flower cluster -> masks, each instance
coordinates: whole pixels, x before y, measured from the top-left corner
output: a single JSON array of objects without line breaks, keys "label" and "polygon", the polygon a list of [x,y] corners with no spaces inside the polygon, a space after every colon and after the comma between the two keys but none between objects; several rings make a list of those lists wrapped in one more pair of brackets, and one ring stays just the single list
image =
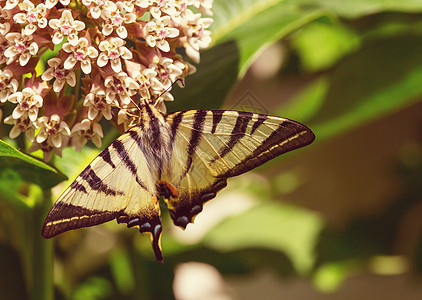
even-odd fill
[{"label": "flower cluster", "polygon": [[132,122],[130,111],[136,111],[136,103],[143,101],[153,101],[160,109],[165,109],[164,101],[174,100],[170,92],[175,81],[195,72],[195,67],[184,60],[180,54],[180,49],[195,62],[199,62],[199,51],[207,47],[211,41],[209,28],[212,18],[204,18],[203,14],[211,15],[212,0],[45,0],[0,0],[0,121],[5,114],[3,122],[13,126],[9,134],[12,139],[23,133],[31,143],[29,151],[40,149],[44,152],[44,159],[49,160],[54,152],[60,155],[63,147],[72,146],[78,150],[90,140],[99,147],[104,133],[99,122],[103,117],[122,129],[126,129]]}]

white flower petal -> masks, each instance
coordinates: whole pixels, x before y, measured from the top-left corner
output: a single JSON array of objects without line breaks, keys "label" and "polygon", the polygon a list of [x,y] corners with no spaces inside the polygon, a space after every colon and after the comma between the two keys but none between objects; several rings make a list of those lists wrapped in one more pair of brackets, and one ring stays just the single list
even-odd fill
[{"label": "white flower petal", "polygon": [[105,24],[103,28],[102,29],[102,33],[106,36],[110,35],[113,31],[113,27],[109,24]]},{"label": "white flower petal", "polygon": [[116,73],[121,71],[122,70],[121,65],[120,59],[115,59],[117,60],[112,60],[111,62],[111,66],[114,72],[116,72]]},{"label": "white flower petal", "polygon": [[77,62],[77,60],[72,56],[74,55],[70,55],[65,61],[64,64],[64,68],[68,70],[72,69],[75,65]]},{"label": "white flower petal", "polygon": [[108,58],[109,59],[107,55],[103,52],[102,51],[98,57],[97,61],[97,65],[100,67],[104,67],[108,62]]},{"label": "white flower petal", "polygon": [[24,114],[24,110],[23,110],[18,106],[13,110],[12,115],[12,116],[14,119],[18,119]]},{"label": "white flower petal", "polygon": [[15,125],[9,133],[9,137],[12,139],[14,139],[20,135],[21,131],[19,130],[18,126]]},{"label": "white flower petal", "polygon": [[68,84],[72,87],[74,87],[76,84],[76,76],[74,72],[72,71],[71,71],[66,78],[66,80],[67,84]]},{"label": "white flower petal", "polygon": [[47,139],[48,135],[46,131],[44,130],[42,131],[40,131],[36,138],[36,142],[38,143],[42,143],[43,142]]},{"label": "white flower petal", "polygon": [[63,80],[56,79],[53,84],[53,88],[54,92],[60,92],[63,88],[66,82],[66,81],[62,79]]},{"label": "white flower petal", "polygon": [[91,72],[91,64],[90,60],[84,60],[82,61],[81,62],[81,67],[82,71],[86,74],[90,74]]},{"label": "white flower petal", "polygon": [[41,77],[43,81],[48,81],[54,78],[54,70],[51,68],[48,69],[43,73]]},{"label": "white flower petal", "polygon": [[62,144],[61,134],[60,136],[60,134],[56,134],[51,136],[51,140],[53,144],[56,148],[60,148]]},{"label": "white flower petal", "polygon": [[98,110],[96,109],[92,106],[90,106],[88,110],[88,116],[89,120],[93,120],[97,117],[98,113]]},{"label": "white flower petal", "polygon": [[29,119],[33,122],[37,119],[38,115],[38,109],[36,108],[32,108],[34,109],[30,109],[28,112]]},{"label": "white flower petal", "polygon": [[123,26],[119,26],[121,27],[117,28],[116,32],[119,37],[123,39],[125,39],[127,36],[127,31],[125,27]]}]

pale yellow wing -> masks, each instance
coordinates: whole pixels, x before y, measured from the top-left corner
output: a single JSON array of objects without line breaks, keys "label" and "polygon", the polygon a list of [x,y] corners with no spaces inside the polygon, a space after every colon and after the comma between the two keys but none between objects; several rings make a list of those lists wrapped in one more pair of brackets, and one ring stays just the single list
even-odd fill
[{"label": "pale yellow wing", "polygon": [[166,119],[170,124],[170,146],[172,153],[171,163],[159,187],[160,194],[165,197],[174,223],[179,226],[184,227],[201,211],[204,203],[215,197],[217,192],[226,186],[226,179],[246,172],[281,154],[310,144],[314,139],[314,135],[310,129],[300,123],[284,118],[261,114],[236,111],[214,110],[191,110],[169,114]]},{"label": "pale yellow wing", "polygon": [[116,218],[119,223],[126,222],[128,227],[139,226],[141,232],[146,232],[151,234],[154,252],[158,260],[162,260],[162,256],[159,241],[162,228],[161,224],[159,204],[156,195],[156,180],[150,173],[145,156],[135,137],[142,133],[139,127],[134,127],[122,135],[96,157],[90,164],[76,179],[54,204],[45,221],[42,233],[43,237],[49,238],[68,230],[100,224]]}]

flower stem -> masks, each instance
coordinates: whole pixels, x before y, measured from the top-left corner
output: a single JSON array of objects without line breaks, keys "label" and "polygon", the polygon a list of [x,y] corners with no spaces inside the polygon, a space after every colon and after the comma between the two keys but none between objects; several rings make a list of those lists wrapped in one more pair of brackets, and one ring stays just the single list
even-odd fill
[{"label": "flower stem", "polygon": [[53,241],[42,238],[41,231],[44,219],[51,205],[51,190],[43,190],[43,199],[37,203],[33,211],[33,224],[32,228],[33,248],[33,258],[32,260],[33,264],[32,275],[33,279],[32,294],[32,299],[52,300],[54,298],[53,275]]},{"label": "flower stem", "polygon": [[74,93],[75,97],[74,100],[75,102],[79,101],[80,93],[81,75],[81,71],[82,70],[78,69],[74,72],[76,72],[76,85],[74,89]]}]

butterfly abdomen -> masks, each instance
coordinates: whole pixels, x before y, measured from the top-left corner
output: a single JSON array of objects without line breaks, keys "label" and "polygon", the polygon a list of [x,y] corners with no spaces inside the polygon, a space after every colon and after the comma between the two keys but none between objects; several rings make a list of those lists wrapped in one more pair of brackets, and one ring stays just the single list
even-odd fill
[{"label": "butterfly abdomen", "polygon": [[148,168],[155,181],[159,180],[162,175],[164,166],[168,165],[170,160],[171,154],[168,150],[170,125],[166,121],[163,114],[153,107],[148,106],[141,112],[142,116],[142,123],[137,126],[130,129],[127,132],[132,139],[136,142],[136,144],[142,152],[146,159]]}]

